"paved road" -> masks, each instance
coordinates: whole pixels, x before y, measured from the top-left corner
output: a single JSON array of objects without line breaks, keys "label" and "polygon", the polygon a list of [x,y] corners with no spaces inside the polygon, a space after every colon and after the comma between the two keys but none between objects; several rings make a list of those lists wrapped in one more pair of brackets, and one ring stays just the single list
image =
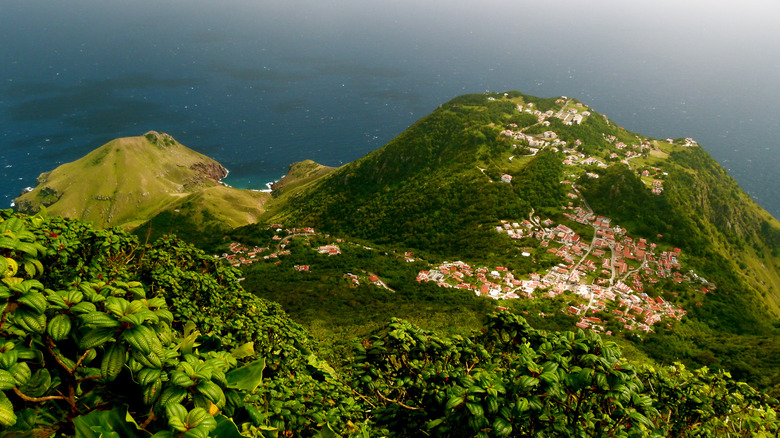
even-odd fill
[{"label": "paved road", "polygon": [[388,290],[392,292],[396,292],[396,291],[390,288],[387,285],[380,277],[375,274],[371,272],[366,273],[370,276],[371,276],[373,275],[377,277],[377,283],[378,283],[383,287]]},{"label": "paved road", "polygon": [[275,252],[280,252],[282,248],[283,247],[281,246],[294,237],[304,236],[307,235],[312,235],[309,233],[293,233],[283,238],[278,242],[277,247]]},{"label": "paved road", "polygon": [[566,102],[561,109],[555,115],[555,117],[560,118],[564,118],[560,116],[564,115],[563,114],[563,112],[571,101],[572,100],[567,100]]}]

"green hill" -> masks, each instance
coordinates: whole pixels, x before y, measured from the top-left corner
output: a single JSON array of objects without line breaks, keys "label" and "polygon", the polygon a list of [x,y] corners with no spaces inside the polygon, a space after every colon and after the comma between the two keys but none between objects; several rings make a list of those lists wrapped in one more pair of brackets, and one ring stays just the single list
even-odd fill
[{"label": "green hill", "polygon": [[[660,324],[647,336],[623,335],[660,362],[683,360],[693,365],[723,367],[764,387],[780,384],[780,351],[769,346],[778,339],[780,287],[780,223],[748,197],[717,163],[693,140],[656,140],[622,129],[578,100],[561,98],[541,99],[515,92],[460,96],[440,106],[387,145],[308,184],[300,190],[275,196],[262,222],[314,227],[324,232],[414,251],[434,260],[463,260],[473,264],[505,266],[525,280],[530,272],[544,272],[557,263],[569,272],[576,264],[549,253],[538,238],[509,239],[495,227],[538,217],[570,228],[588,244],[594,237],[593,219],[583,225],[575,220],[575,211],[607,217],[622,228],[617,241],[620,249],[641,239],[658,247],[650,253],[653,260],[664,252],[680,249],[678,278],[652,278],[646,258],[626,259],[629,275],[622,276],[626,282],[635,281],[640,292],[679,305],[688,312],[681,324]],[[583,283],[607,282],[611,288],[617,282],[598,271],[583,276]],[[540,311],[537,303],[520,299],[501,302],[519,309]],[[561,254],[566,247],[551,238],[551,251]],[[582,260],[601,265],[603,259],[590,255]],[[623,328],[609,309],[615,330]],[[251,236],[251,226],[236,235]],[[575,304],[581,299],[571,294],[567,300]],[[543,226],[533,227],[541,233],[552,232]],[[608,254],[617,252],[614,246],[603,249]],[[533,264],[524,254],[533,253]]]},{"label": "green hill", "polygon": [[[270,195],[263,193],[232,189],[218,183],[228,172],[217,162],[180,144],[169,135],[151,132],[142,136],[116,139],[96,149],[80,159],[40,175],[36,188],[14,200],[20,212],[34,213],[44,206],[52,214],[89,221],[98,226],[123,226],[133,228],[150,220],[162,213],[169,215],[187,215],[189,225],[208,226],[202,222],[211,222],[222,230],[255,222],[264,210],[263,205]],[[185,228],[167,226],[171,222],[160,217],[154,224],[160,224],[161,230],[170,231]]]}]

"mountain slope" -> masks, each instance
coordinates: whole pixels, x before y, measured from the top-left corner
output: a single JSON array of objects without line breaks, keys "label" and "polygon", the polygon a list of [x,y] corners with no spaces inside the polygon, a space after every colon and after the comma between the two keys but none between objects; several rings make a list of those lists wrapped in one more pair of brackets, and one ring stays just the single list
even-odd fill
[{"label": "mountain slope", "polygon": [[[780,307],[780,223],[748,197],[717,163],[691,139],[653,139],[627,131],[576,100],[564,98],[539,99],[516,92],[461,96],[439,107],[382,148],[319,179],[297,193],[279,195],[272,203],[263,221],[314,227],[327,232],[410,249],[436,260],[457,260],[508,267],[520,275],[557,264],[563,271],[576,270],[575,263],[559,258],[560,247],[541,248],[539,238],[510,239],[495,227],[525,220],[546,236],[552,231],[540,225],[540,217],[570,227],[587,243],[594,238],[594,227],[576,222],[573,210],[611,218],[621,231],[616,245],[608,248],[604,264],[614,266],[615,253],[622,258],[622,247],[640,239],[660,245],[650,253],[654,259],[677,248],[681,282],[684,275],[699,282],[699,286],[685,286],[670,279],[643,279],[645,296],[660,297],[687,310],[687,315],[678,326],[659,324],[650,336],[627,337],[659,361],[683,360],[694,365],[730,368],[738,378],[751,380],[764,387],[780,384],[780,351],[766,346],[778,338]],[[627,260],[629,272],[621,279],[640,281],[647,259]],[[613,281],[597,272],[583,276],[584,282]],[[590,262],[601,264],[603,259],[590,256]],[[523,254],[534,253],[533,265]]]},{"label": "mountain slope", "polygon": [[[727,271],[746,281],[773,313],[780,314],[780,278],[778,271],[780,248],[780,223],[748,197],[728,175],[700,146],[649,139],[622,129],[579,102],[564,98],[541,99],[515,92],[503,94],[461,96],[439,107],[384,147],[320,179],[305,192],[278,197],[268,219],[278,221],[287,219],[352,236],[436,252],[445,257],[483,257],[502,248],[491,226],[499,219],[525,219],[532,210],[560,216],[559,207],[573,200],[565,198],[565,179],[575,179],[596,213],[614,217],[633,234],[652,238],[661,233],[669,241],[707,262],[728,265]],[[567,117],[584,114],[579,125]],[[513,176],[511,183],[501,183],[501,175]],[[602,174],[602,179],[585,177],[585,173]],[[654,183],[659,185],[658,193],[650,193]],[[550,145],[538,147],[530,146],[545,141]]]},{"label": "mountain slope", "polygon": [[[219,220],[232,227],[250,223],[262,213],[262,205],[269,195],[231,189],[217,182],[228,173],[219,163],[182,145],[167,134],[150,132],[142,136],[116,139],[93,151],[84,157],[43,174],[38,179],[38,186],[14,200],[20,212],[33,213],[44,207],[52,214],[89,221],[98,226],[124,226],[133,227],[145,222],[166,209],[174,210],[179,206],[192,201],[192,196],[222,201],[207,203],[199,207],[217,213]],[[224,207],[232,204],[243,205],[243,212],[232,213],[234,209]]]},{"label": "mountain slope", "polygon": [[288,218],[312,224],[328,230],[345,232],[358,237],[384,242],[401,243],[411,248],[449,251],[469,258],[479,251],[484,251],[497,236],[491,233],[487,224],[507,215],[525,215],[531,207],[521,199],[512,196],[510,185],[493,184],[483,168],[492,174],[495,167],[492,161],[501,145],[498,141],[499,127],[489,125],[493,115],[514,110],[515,105],[508,102],[495,108],[471,107],[468,98],[456,99],[422,119],[384,147],[331,173],[305,191],[286,196],[279,196],[270,207],[275,212],[271,220],[284,220]]}]

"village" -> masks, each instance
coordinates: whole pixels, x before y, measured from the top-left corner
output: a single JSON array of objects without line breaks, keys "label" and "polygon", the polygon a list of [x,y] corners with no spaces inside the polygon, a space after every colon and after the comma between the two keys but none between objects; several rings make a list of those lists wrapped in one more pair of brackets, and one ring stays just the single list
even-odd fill
[{"label": "village", "polygon": [[[501,221],[495,231],[517,240],[530,237],[539,241],[539,245],[563,261],[543,273],[532,273],[521,279],[504,266],[473,268],[464,262],[444,262],[432,269],[421,271],[417,277],[417,282],[434,282],[441,287],[462,289],[499,300],[552,298],[568,292],[580,298],[576,303],[571,303],[560,311],[579,317],[578,327],[608,334],[613,334],[604,328],[604,320],[598,315],[610,314],[625,330],[651,332],[653,325],[667,319],[679,320],[688,312],[658,296],[654,298],[644,293],[645,283],[654,284],[665,278],[677,283],[701,284],[701,289],[705,294],[714,291],[717,287],[693,272],[683,273],[680,261],[683,252],[678,248],[659,252],[657,244],[642,238],[636,239],[626,234],[626,230],[613,223],[610,218],[595,215],[584,207],[564,206],[563,216],[570,220],[594,228],[594,238],[587,243],[568,226],[535,216],[519,222]],[[521,256],[531,257],[531,253],[523,251]]]},{"label": "village", "polygon": [[[668,302],[661,297],[651,297],[644,292],[645,283],[654,284],[665,278],[678,283],[701,283],[704,294],[715,290],[715,286],[692,272],[681,273],[681,250],[658,251],[658,245],[644,238],[634,239],[609,218],[595,215],[572,181],[564,180],[560,183],[572,186],[567,195],[572,201],[580,201],[579,207],[570,202],[563,208],[562,217],[593,229],[593,238],[587,243],[569,226],[531,215],[522,221],[505,220],[496,226],[496,231],[516,240],[532,237],[548,252],[559,258],[563,262],[542,273],[532,273],[520,279],[504,266],[474,268],[463,262],[445,262],[432,269],[421,271],[417,277],[417,282],[435,282],[439,287],[457,288],[499,300],[524,298],[529,299],[552,298],[568,292],[580,297],[579,301],[560,310],[579,317],[578,327],[611,334],[604,326],[604,320],[598,316],[607,313],[626,330],[650,332],[653,325],[665,319],[679,320],[686,314],[685,310]],[[599,178],[598,174],[582,170],[586,166],[608,167],[603,158],[588,156],[576,149],[583,143],[577,139],[569,146],[555,131],[548,130],[539,135],[525,134],[528,127],[518,130],[516,124],[509,123],[499,135],[510,140],[524,142],[532,156],[547,147],[564,153],[563,164],[582,171],[588,178]],[[538,124],[550,127],[549,117],[561,119],[565,125],[580,124],[592,115],[586,105],[572,102],[563,96],[555,102],[563,106],[556,112],[534,110],[534,103],[518,104],[516,110],[537,116]],[[646,155],[654,146],[646,139],[628,145],[613,135],[604,134],[604,140],[616,148],[608,158],[632,168],[630,161]],[[654,195],[662,194],[664,173],[660,168],[652,167],[635,171]],[[694,140],[686,138],[681,146],[698,146]],[[503,174],[500,182],[511,183],[512,175]],[[531,253],[524,249],[520,256],[531,257]],[[568,176],[575,180],[577,173]],[[675,140],[665,139],[670,145]]]},{"label": "village", "polygon": [[[566,141],[561,140],[559,134],[552,130],[547,130],[540,134],[530,134],[526,133],[531,127],[539,125],[546,127],[550,126],[550,117],[562,120],[564,125],[579,125],[593,115],[588,106],[579,102],[575,103],[563,96],[554,102],[562,106],[558,111],[548,110],[543,112],[535,108],[534,103],[518,104],[516,109],[520,112],[537,116],[537,124],[518,129],[518,124],[510,123],[506,125],[500,136],[513,142],[512,150],[524,149],[528,153],[524,156],[532,156],[549,147],[553,152],[562,152],[564,156],[563,165],[579,168],[593,166],[600,168],[605,168],[614,163],[623,163],[635,172],[654,195],[659,195],[664,191],[663,180],[667,174],[660,168],[651,166],[638,169],[633,168],[631,161],[655,153],[665,155],[659,148],[658,141],[636,138],[636,142],[625,143],[613,135],[603,134],[604,140],[614,147],[613,151],[603,157],[590,156],[577,150],[583,143],[578,138],[570,144]],[[685,147],[695,147],[699,144],[690,137],[678,141],[668,138],[663,141],[669,145],[675,144]],[[503,174],[500,182],[510,183],[512,179],[511,175]],[[587,172],[587,177],[598,178],[598,174]],[[508,157],[510,162],[516,155]],[[571,195],[574,200],[577,195]]]}]

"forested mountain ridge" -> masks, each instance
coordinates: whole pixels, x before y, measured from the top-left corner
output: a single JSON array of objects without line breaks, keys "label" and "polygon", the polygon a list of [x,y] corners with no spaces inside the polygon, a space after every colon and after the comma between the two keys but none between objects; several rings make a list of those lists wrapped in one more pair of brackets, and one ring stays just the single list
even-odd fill
[{"label": "forested mountain ridge", "polygon": [[[578,227],[572,208],[610,218],[630,237],[658,245],[654,258],[664,250],[681,249],[682,274],[687,270],[717,286],[684,289],[670,281],[635,275],[639,291],[681,305],[688,313],[683,323],[670,330],[663,324],[654,327],[657,332],[639,345],[653,357],[664,362],[683,358],[699,365],[709,364],[734,370],[740,378],[757,379],[769,386],[780,384],[780,350],[766,347],[765,340],[778,338],[779,257],[780,223],[745,194],[731,177],[692,139],[654,139],[631,133],[576,100],[565,98],[539,99],[516,92],[460,96],[440,106],[387,145],[292,194],[279,196],[268,210],[267,221],[312,226],[320,230],[420,252],[430,258],[509,266],[517,276],[532,272],[522,254],[539,247],[539,240],[510,240],[494,226],[541,217],[572,228]],[[594,232],[577,228],[587,244]],[[607,281],[595,271],[586,281]],[[603,260],[589,256],[596,265]],[[545,257],[543,247],[536,258]]]},{"label": "forested mountain ridge", "polygon": [[[441,106],[384,147],[329,174],[305,192],[281,198],[269,210],[267,221],[291,220],[335,232],[385,243],[400,243],[409,248],[432,251],[446,257],[483,257],[491,252],[497,236],[486,225],[502,219],[523,219],[531,212],[567,204],[565,179],[575,179],[597,215],[613,216],[633,233],[649,239],[661,234],[673,244],[700,255],[713,251],[722,255],[738,275],[748,280],[774,314],[780,314],[780,275],[780,223],[748,197],[730,176],[700,147],[686,138],[671,142],[655,140],[626,131],[577,101],[563,98],[541,99],[515,92],[461,96]],[[620,179],[587,178],[587,173],[600,174],[626,172]],[[565,118],[571,108],[581,119],[579,124]],[[514,177],[510,184],[499,184],[504,173]],[[653,183],[660,184],[658,194],[652,194]]]}]

